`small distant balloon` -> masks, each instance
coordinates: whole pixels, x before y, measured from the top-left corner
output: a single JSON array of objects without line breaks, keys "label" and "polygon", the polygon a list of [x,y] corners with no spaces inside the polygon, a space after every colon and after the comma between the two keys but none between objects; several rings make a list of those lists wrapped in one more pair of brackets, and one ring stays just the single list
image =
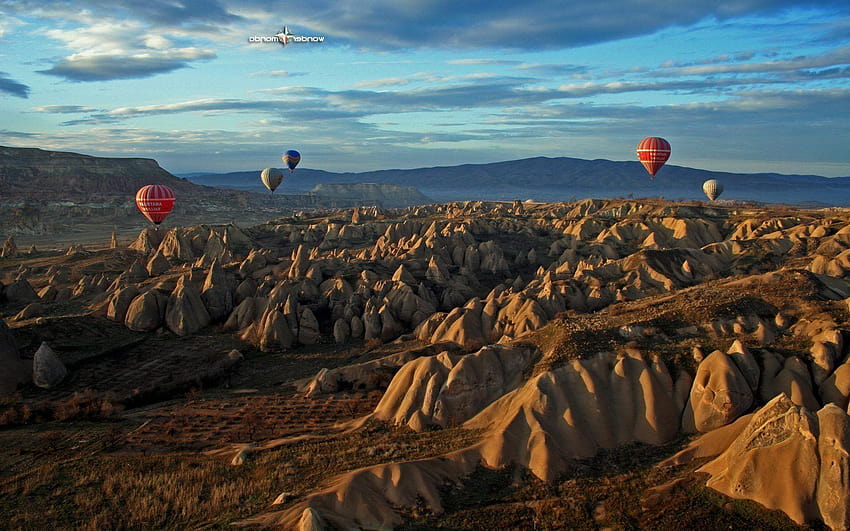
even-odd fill
[{"label": "small distant balloon", "polygon": [[266,168],[262,170],[260,177],[264,185],[273,193],[283,180],[283,172],[276,168]]},{"label": "small distant balloon", "polygon": [[649,173],[652,179],[669,158],[671,151],[670,144],[665,139],[658,137],[646,137],[637,145],[636,152],[639,160]]},{"label": "small distant balloon", "polygon": [[288,166],[290,172],[294,172],[295,167],[297,166],[300,161],[301,157],[299,152],[295,150],[287,150],[282,157],[283,162]]},{"label": "small distant balloon", "polygon": [[136,204],[141,213],[148,219],[156,225],[159,225],[168,215],[172,211],[175,201],[175,196],[171,189],[163,185],[146,185],[137,191],[136,196]]},{"label": "small distant balloon", "polygon": [[723,185],[716,179],[710,179],[705,181],[703,185],[703,190],[706,196],[712,201],[716,200],[722,193],[724,189]]}]

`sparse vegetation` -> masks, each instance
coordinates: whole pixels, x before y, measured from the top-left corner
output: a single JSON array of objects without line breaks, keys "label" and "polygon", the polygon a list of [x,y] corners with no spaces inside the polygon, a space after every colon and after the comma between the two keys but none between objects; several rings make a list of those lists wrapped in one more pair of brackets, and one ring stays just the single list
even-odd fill
[{"label": "sparse vegetation", "polygon": [[[203,527],[224,528],[235,520],[246,518],[264,509],[282,492],[290,492],[296,497],[306,494],[334,474],[389,459],[404,460],[450,451],[470,442],[475,433],[458,430],[443,430],[418,434],[377,423],[373,423],[355,433],[281,448],[259,454],[240,467],[231,466],[226,460],[182,452],[172,452],[161,455],[144,455],[124,446],[89,456],[39,467],[29,474],[0,484],[0,513],[7,516],[6,525],[12,528],[74,527],[88,529],[147,528],[182,529]],[[45,498],[53,500],[48,504],[42,503]],[[375,452],[362,451],[373,447]]]}]

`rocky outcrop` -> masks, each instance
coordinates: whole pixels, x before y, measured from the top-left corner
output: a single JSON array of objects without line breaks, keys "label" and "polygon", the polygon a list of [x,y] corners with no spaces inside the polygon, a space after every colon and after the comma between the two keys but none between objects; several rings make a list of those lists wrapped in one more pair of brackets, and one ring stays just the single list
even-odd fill
[{"label": "rocky outcrop", "polygon": [[68,373],[66,368],[58,356],[49,346],[46,342],[42,342],[33,359],[33,382],[39,387],[49,389],[57,386],[64,380]]},{"label": "rocky outcrop", "polygon": [[29,319],[36,317],[42,316],[46,310],[46,308],[42,303],[37,302],[26,305],[13,319],[19,321]]},{"label": "rocky outcrop", "polygon": [[268,306],[259,318],[243,333],[242,337],[258,346],[262,351],[267,352],[292,348],[297,338],[297,331],[293,332],[285,305],[276,304]]},{"label": "rocky outcrop", "polygon": [[195,254],[190,242],[179,229],[175,228],[168,231],[158,247],[158,253],[160,253],[165,257],[180,262],[187,262],[195,259]]},{"label": "rocky outcrop", "polygon": [[38,295],[27,280],[23,279],[19,279],[4,287],[3,293],[6,299],[11,302],[32,302],[39,299]]},{"label": "rocky outcrop", "polygon": [[299,319],[298,332],[298,342],[304,345],[312,345],[318,342],[320,338],[319,325],[318,321],[310,308],[304,308]]},{"label": "rocky outcrop", "polygon": [[315,396],[326,393],[333,393],[346,389],[363,390],[384,389],[388,387],[397,371],[409,361],[425,356],[433,356],[437,353],[453,350],[452,345],[440,344],[405,350],[399,353],[363,363],[330,369],[321,369],[302,389],[309,396]]},{"label": "rocky outcrop", "polygon": [[181,276],[176,287],[168,299],[165,312],[165,323],[169,330],[180,336],[191,334],[210,324],[211,318],[198,291],[188,281],[186,276]]},{"label": "rocky outcrop", "polygon": [[375,418],[408,425],[415,430],[420,431],[431,425],[447,426],[461,424],[476,414],[491,402],[520,384],[523,369],[531,363],[535,355],[534,350],[493,345],[481,349],[475,353],[463,356],[446,352],[413,360],[405,364],[395,377],[374,412]]},{"label": "rocky outcrop", "polygon": [[157,290],[150,290],[135,297],[131,302],[126,312],[125,319],[125,324],[130,330],[142,332],[153,331],[159,328],[163,323],[168,297]]},{"label": "rocky outcrop", "polygon": [[753,393],[747,380],[731,356],[715,350],[699,365],[682,420],[682,427],[687,432],[707,432],[730,423],[749,410],[753,403]]},{"label": "rocky outcrop", "polygon": [[168,259],[159,248],[156,251],[147,263],[146,268],[147,271],[150,276],[155,277],[161,275],[166,272],[172,267]]},{"label": "rocky outcrop", "polygon": [[848,500],[848,451],[850,447],[850,418],[832,403],[815,413],[795,404],[783,394],[774,398],[750,417],[747,423],[717,458],[704,465],[699,471],[710,475],[707,485],[733,498],[754,500],[769,508],[783,511],[797,523],[802,524],[821,519],[832,529],[845,529],[850,515],[850,504]]},{"label": "rocky outcrop", "polygon": [[841,409],[833,404],[828,404],[816,413],[819,431],[817,444],[820,468],[817,480],[815,499],[821,519],[829,527],[835,530],[848,529],[850,525],[850,417]]},{"label": "rocky outcrop", "polygon": [[795,405],[783,395],[779,395],[754,415],[745,429],[717,459],[703,466],[700,470],[710,475],[708,486],[734,498],[751,499],[769,508],[781,510],[800,524],[817,517],[816,492],[819,464],[817,448],[817,421],[813,414]]},{"label": "rocky outcrop", "polygon": [[162,241],[164,233],[158,230],[144,228],[139,234],[135,240],[130,244],[129,249],[135,250],[147,255],[151,253],[157,249]]},{"label": "rocky outcrop", "polygon": [[217,322],[225,320],[232,310],[234,305],[234,298],[225,273],[217,259],[214,259],[204,282],[201,293],[201,297],[212,321]]},{"label": "rocky outcrop", "polygon": [[586,360],[576,360],[570,364],[529,379],[521,388],[505,395],[466,423],[466,427],[483,429],[487,432],[480,446],[482,458],[488,466],[499,467],[514,463],[524,466],[541,479],[552,480],[567,470],[572,459],[593,456],[599,448],[610,448],[636,441],[659,445],[676,437],[679,413],[675,406],[673,382],[663,362],[657,359],[646,362],[635,350],[619,357],[606,355]]},{"label": "rocky outcrop", "polygon": [[112,297],[107,307],[107,318],[119,322],[124,322],[131,303],[138,295],[138,289],[134,286],[128,286],[117,291]]}]

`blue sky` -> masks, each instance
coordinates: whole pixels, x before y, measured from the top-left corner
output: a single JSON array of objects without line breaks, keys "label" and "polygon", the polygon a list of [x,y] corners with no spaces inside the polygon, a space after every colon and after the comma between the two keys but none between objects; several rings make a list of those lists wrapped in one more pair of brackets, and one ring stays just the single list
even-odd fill
[{"label": "blue sky", "polygon": [[[102,0],[0,0],[0,145],[66,150],[98,155],[153,157],[172,172],[249,170],[281,165],[279,156],[288,148],[302,152],[302,167],[346,171],[478,163],[538,156],[634,160],[634,147],[643,136],[663,136],[673,144],[672,164],[722,171],[802,173],[850,177],[850,1],[716,0],[575,2],[570,0],[503,1],[387,0],[289,2],[173,0],[110,2]],[[285,24],[294,35],[324,37],[323,43],[250,43],[249,37],[275,35]]]}]

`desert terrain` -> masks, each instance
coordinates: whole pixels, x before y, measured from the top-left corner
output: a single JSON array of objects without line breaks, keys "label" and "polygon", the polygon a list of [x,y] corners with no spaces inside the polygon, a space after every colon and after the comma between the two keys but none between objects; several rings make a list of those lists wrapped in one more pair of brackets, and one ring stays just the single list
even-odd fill
[{"label": "desert terrain", "polygon": [[847,338],[850,256],[850,214],[844,209],[808,210],[766,206],[722,206],[645,200],[587,200],[569,203],[461,202],[390,209],[371,207],[308,211],[255,224],[179,224],[109,239],[112,227],[66,248],[34,248],[8,238],[0,251],[2,292],[0,337],[0,514],[8,528],[105,529],[496,529],[847,529],[850,524],[850,367]]}]

